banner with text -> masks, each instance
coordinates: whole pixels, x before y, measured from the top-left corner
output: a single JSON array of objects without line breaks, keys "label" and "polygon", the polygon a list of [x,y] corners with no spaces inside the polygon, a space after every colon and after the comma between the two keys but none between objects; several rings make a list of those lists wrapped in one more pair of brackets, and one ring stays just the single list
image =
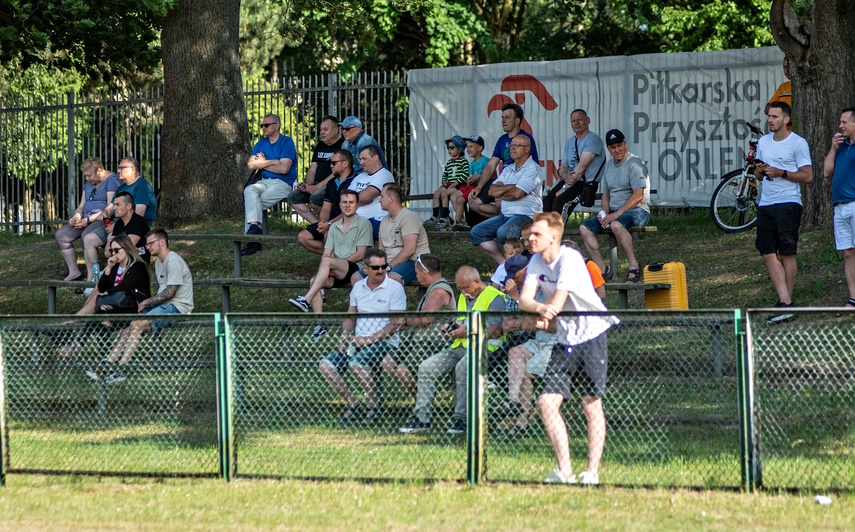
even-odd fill
[{"label": "banner with text", "polygon": [[764,106],[781,82],[786,81],[781,66],[783,55],[777,47],[766,48],[710,52],[661,54],[557,61],[495,64],[472,67],[413,70],[409,72],[411,145],[411,194],[429,194],[438,187],[447,156],[444,140],[456,134],[466,137],[476,133],[485,139],[484,155],[489,158],[501,131],[501,106],[514,102],[522,106],[526,117],[522,127],[534,135],[546,183],[553,183],[565,143],[572,134],[568,118],[574,108],[586,109],[591,119],[591,130],[602,136],[612,127],[624,131],[631,151],[648,162],[654,206],[706,206],[722,174],[742,167],[750,136],[746,121],[766,130]]}]

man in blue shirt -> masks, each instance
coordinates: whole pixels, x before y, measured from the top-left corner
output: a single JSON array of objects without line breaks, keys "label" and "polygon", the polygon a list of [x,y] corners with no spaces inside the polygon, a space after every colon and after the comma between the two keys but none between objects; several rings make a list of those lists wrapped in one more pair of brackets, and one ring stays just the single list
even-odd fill
[{"label": "man in blue shirt", "polygon": [[382,167],[388,169],[387,161],[384,153],[377,141],[363,131],[363,124],[360,119],[355,116],[347,116],[343,121],[339,123],[342,135],[345,140],[341,148],[346,149],[352,153],[354,161],[354,170],[356,174],[360,174],[363,170],[359,158],[359,154],[367,147],[372,145],[377,147]]},{"label": "man in blue shirt", "polygon": [[848,296],[847,307],[855,307],[855,148],[855,107],[850,107],[842,110],[838,132],[833,136],[830,150],[824,161],[824,176],[832,178],[832,200],[834,207],[834,229],[836,249],[843,252],[845,275],[848,287]]},{"label": "man in blue shirt", "polygon": [[[263,210],[275,205],[288,196],[297,177],[297,155],[295,145],[291,138],[280,133],[280,118],[274,114],[266,114],[262,121],[261,126],[264,137],[255,144],[247,165],[252,171],[260,170],[261,175],[259,180],[244,188],[245,213],[245,234],[262,234],[261,225]],[[262,245],[258,242],[248,242],[241,251],[242,256],[251,255],[262,250]]]}]

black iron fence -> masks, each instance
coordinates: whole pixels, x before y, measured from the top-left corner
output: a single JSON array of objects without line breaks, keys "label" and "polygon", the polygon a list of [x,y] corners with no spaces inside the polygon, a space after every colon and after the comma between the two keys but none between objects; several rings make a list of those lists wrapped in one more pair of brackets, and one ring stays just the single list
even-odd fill
[{"label": "black iron fence", "polygon": [[[154,331],[134,338],[130,318],[112,318],[106,327],[102,317],[34,316],[0,318],[0,435],[3,459],[0,474],[19,473],[283,477],[296,478],[501,481],[542,482],[555,466],[555,456],[537,406],[554,337],[535,331],[514,332],[500,341],[489,331],[525,316],[485,313],[428,315],[408,313],[370,317],[375,325],[398,319],[403,329],[380,345],[362,346],[343,331],[344,314],[238,314],[159,317]],[[810,489],[851,490],[855,484],[855,463],[850,459],[855,439],[855,355],[852,351],[852,313],[804,311],[788,322],[767,324],[768,311],[649,312],[628,311],[608,314],[621,320],[608,331],[608,367],[604,397],[605,443],[600,470],[601,484],[631,486],[676,486],[727,489]],[[588,423],[581,394],[573,390],[559,411],[567,429],[573,471],[582,471],[588,458]],[[438,329],[454,318],[467,317],[467,345],[453,345]],[[110,361],[131,353],[127,365]]]}]

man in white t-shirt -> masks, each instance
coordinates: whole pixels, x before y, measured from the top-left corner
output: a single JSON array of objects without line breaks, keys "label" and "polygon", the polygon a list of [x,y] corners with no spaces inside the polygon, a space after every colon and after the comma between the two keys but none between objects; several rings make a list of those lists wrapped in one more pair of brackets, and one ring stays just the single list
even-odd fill
[{"label": "man in white t-shirt", "polygon": [[[755,175],[761,182],[760,200],[758,204],[757,231],[755,246],[762,256],[777,294],[778,301],[775,307],[784,308],[793,307],[792,296],[797,270],[796,256],[802,210],[800,184],[812,182],[813,176],[808,144],[803,138],[787,130],[790,120],[791,109],[788,104],[778,101],[770,104],[768,115],[769,133],[760,138],[757,145]],[[771,317],[767,321],[771,323],[788,320],[793,314],[785,312]]]},{"label": "man in white t-shirt", "polygon": [[374,241],[378,238],[380,222],[387,214],[380,205],[380,194],[384,185],[395,182],[394,177],[390,171],[383,167],[380,156],[379,147],[370,144],[359,153],[359,162],[363,169],[352,181],[349,188],[359,194],[359,206],[357,210],[358,215],[372,222]]},{"label": "man in white t-shirt", "polygon": [[[557,319],[557,340],[546,369],[542,394],[538,400],[538,408],[559,465],[545,481],[559,483],[575,483],[577,478],[572,472],[567,429],[560,412],[561,405],[565,399],[569,399],[574,388],[578,388],[583,398],[582,405],[587,421],[588,447],[587,469],[578,475],[581,484],[599,484],[598,469],[604,445],[606,429],[602,400],[605,390],[607,363],[607,330],[619,321],[615,317],[592,316],[558,317],[563,311],[606,311],[605,307],[594,289],[582,255],[574,249],[561,245],[564,222],[559,212],[535,214],[529,238],[533,254],[529,262],[519,303],[520,310],[538,314],[536,328],[548,331],[551,321]],[[538,288],[542,293],[543,302],[538,302],[535,298]]]},{"label": "man in white t-shirt", "polygon": [[[390,355],[400,344],[398,332],[403,322],[401,318],[392,319],[387,316],[370,317],[350,318],[344,320],[338,348],[321,361],[319,367],[321,373],[334,389],[346,399],[349,408],[340,416],[341,423],[376,422],[383,413],[374,374],[380,365],[392,372],[398,365]],[[381,250],[372,247],[365,252],[364,263],[368,276],[355,284],[350,294],[349,315],[362,314],[382,314],[406,310],[406,295],[402,285],[387,276],[388,265],[386,254]],[[347,366],[365,392],[366,404],[360,403],[348,386],[342,374]]]},{"label": "man in white t-shirt", "polygon": [[[156,258],[155,271],[158,288],[157,294],[139,303],[138,311],[148,316],[168,314],[189,314],[194,309],[193,278],[188,266],[182,257],[168,248],[168,233],[162,229],[155,229],[145,234],[145,247]],[[162,328],[170,322],[163,320],[135,320],[119,337],[108,358],[111,363],[118,359],[120,365],[127,364],[139,344],[142,333]]]}]

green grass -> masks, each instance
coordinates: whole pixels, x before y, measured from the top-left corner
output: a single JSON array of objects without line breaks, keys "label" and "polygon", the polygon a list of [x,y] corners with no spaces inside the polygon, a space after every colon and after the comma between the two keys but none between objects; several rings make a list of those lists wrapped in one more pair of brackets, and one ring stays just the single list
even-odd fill
[{"label": "green grass", "polygon": [[187,529],[390,530],[565,530],[569,529],[598,530],[795,529],[849,530],[854,525],[853,496],[834,497],[832,506],[822,507],[812,501],[813,495],[753,494],[707,491],[625,489],[619,488],[585,489],[573,487],[496,484],[474,487],[461,483],[411,484],[382,484],[347,481],[339,482],[240,480],[229,484],[215,480],[128,480],[69,477],[14,476],[0,493],[0,512],[3,516],[3,529]]}]

